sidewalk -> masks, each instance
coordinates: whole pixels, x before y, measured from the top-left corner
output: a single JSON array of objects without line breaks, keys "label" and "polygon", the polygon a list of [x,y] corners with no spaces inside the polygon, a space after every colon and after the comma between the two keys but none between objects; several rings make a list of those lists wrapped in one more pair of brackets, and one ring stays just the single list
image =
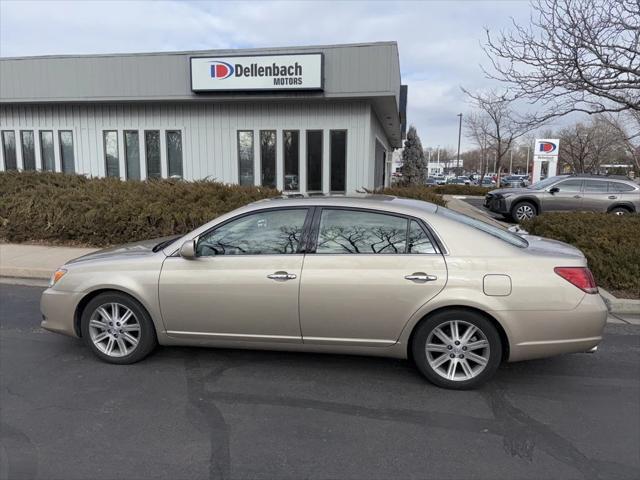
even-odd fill
[{"label": "sidewalk", "polygon": [[98,249],[92,248],[66,247],[38,245],[10,244],[0,243],[0,277],[7,277],[48,279],[56,269],[71,259],[93,252]]},{"label": "sidewalk", "polygon": [[447,202],[447,207],[455,211],[487,223],[506,229],[510,226],[510,224],[496,220],[483,211],[462,200],[462,198],[466,198],[466,196],[454,195],[443,195],[443,197]]}]

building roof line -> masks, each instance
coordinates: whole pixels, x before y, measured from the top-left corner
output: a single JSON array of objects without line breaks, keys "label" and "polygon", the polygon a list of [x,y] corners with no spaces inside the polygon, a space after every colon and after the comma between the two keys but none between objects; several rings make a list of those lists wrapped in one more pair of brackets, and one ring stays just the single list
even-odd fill
[{"label": "building roof line", "polygon": [[225,55],[240,52],[252,52],[256,53],[267,52],[290,52],[311,51],[321,49],[356,48],[360,47],[383,46],[397,46],[397,41],[379,41],[377,42],[368,42],[345,44],[335,44],[303,46],[264,47],[250,48],[238,48],[216,49],[173,51],[149,52],[104,53],[92,54],[58,54],[26,56],[0,57],[0,61],[9,60],[62,59],[73,58],[93,58],[116,57],[154,56],[171,55],[201,55]]}]

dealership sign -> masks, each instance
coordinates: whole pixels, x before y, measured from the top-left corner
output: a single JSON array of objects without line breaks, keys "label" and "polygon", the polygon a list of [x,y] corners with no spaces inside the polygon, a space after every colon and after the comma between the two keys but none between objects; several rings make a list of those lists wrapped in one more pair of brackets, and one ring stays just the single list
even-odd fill
[{"label": "dealership sign", "polygon": [[535,156],[544,157],[558,157],[559,149],[559,139],[536,139],[535,143],[534,154]]},{"label": "dealership sign", "polygon": [[191,87],[194,92],[219,91],[285,90],[321,90],[323,86],[323,56],[320,52],[315,54],[275,55],[224,57],[194,57],[190,58],[191,66]]}]

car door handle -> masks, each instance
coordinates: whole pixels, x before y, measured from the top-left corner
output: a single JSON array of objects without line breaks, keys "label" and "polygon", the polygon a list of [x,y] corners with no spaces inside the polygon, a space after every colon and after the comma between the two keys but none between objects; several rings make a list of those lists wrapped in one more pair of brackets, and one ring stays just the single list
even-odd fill
[{"label": "car door handle", "polygon": [[617,196],[613,195],[609,196],[608,195],[608,199],[613,199],[611,200],[616,199],[617,199]]},{"label": "car door handle", "polygon": [[433,281],[437,280],[437,276],[429,275],[425,273],[421,272],[416,272],[410,275],[406,275],[404,278],[411,281],[418,282],[424,282]]},{"label": "car door handle", "polygon": [[278,271],[271,274],[267,275],[267,278],[274,280],[289,280],[296,279],[297,275],[296,274],[288,273],[285,271]]},{"label": "car door handle", "polygon": [[574,195],[573,199],[574,198],[578,199],[582,197],[579,195]]}]

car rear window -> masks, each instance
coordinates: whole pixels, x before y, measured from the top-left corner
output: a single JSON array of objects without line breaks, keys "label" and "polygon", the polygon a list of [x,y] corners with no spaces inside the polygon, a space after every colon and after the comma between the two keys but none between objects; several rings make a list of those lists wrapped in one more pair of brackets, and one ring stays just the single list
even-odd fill
[{"label": "car rear window", "polygon": [[635,188],[631,185],[626,184],[621,182],[608,182],[609,188],[609,192],[629,192],[635,190]]},{"label": "car rear window", "polygon": [[472,227],[478,230],[482,231],[516,247],[525,248],[528,246],[528,242],[523,238],[506,230],[502,229],[465,215],[448,209],[443,207],[438,207],[435,213],[445,217]]}]

